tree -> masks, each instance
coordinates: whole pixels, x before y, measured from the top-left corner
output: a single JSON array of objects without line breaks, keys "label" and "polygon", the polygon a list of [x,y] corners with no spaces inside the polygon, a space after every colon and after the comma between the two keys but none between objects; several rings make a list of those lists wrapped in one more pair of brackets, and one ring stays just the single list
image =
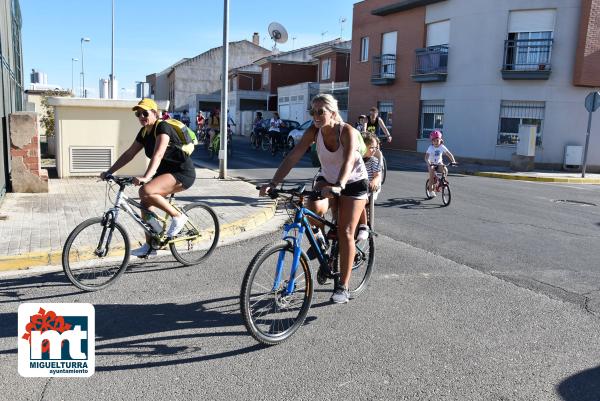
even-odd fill
[{"label": "tree", "polygon": [[49,90],[41,93],[41,103],[42,107],[41,114],[40,123],[44,128],[46,133],[46,137],[53,137],[55,134],[55,123],[54,108],[48,104],[48,97],[69,97],[73,95],[70,91],[56,90]]}]

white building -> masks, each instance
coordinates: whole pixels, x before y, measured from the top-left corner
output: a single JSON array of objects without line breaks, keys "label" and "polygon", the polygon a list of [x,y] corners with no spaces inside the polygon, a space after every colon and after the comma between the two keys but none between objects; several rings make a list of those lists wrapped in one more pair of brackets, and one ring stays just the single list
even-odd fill
[{"label": "white building", "polygon": [[[589,114],[584,107],[584,98],[594,87],[574,86],[574,74],[582,8],[582,0],[454,0],[437,2],[426,7],[426,48],[435,51],[436,46],[446,46],[447,76],[436,82],[426,82],[434,76],[416,71],[414,77],[422,76],[420,138],[416,149],[423,152],[429,144],[428,133],[437,126],[442,127],[448,145],[454,154],[476,158],[508,161],[516,150],[520,123],[537,125],[535,162],[558,166],[563,165],[566,145],[584,145]],[[600,166],[600,114],[596,114],[593,125],[588,160],[588,164]],[[417,67],[420,61],[432,61],[431,56],[420,57],[417,51]]]}]

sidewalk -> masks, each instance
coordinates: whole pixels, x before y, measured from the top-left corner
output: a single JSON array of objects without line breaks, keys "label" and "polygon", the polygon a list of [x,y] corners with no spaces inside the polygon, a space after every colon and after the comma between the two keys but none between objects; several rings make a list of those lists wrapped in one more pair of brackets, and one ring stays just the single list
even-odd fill
[{"label": "sidewalk", "polygon": [[[471,162],[461,162],[460,157],[456,157],[459,165],[455,167],[450,167],[450,173],[455,173],[495,178],[506,179],[545,182],[592,184],[600,185],[600,174],[596,173],[586,173],[585,179],[581,177],[581,172],[554,171],[546,170],[537,170],[526,172],[516,172],[511,170],[509,166],[477,163]],[[389,160],[404,166],[412,166],[414,169],[426,171],[422,153],[405,151],[387,150],[384,147],[384,153]]]},{"label": "sidewalk", "polygon": [[[62,248],[70,232],[80,223],[89,218],[100,216],[112,204],[107,198],[107,184],[94,178],[81,178],[49,179],[49,193],[37,194],[7,193],[0,207],[0,271],[31,268],[35,266],[60,265]],[[197,201],[205,202],[215,209],[221,224],[220,242],[224,241],[262,224],[273,217],[275,213],[275,202],[268,198],[259,198],[255,185],[235,178],[224,180],[218,180],[218,172],[206,169],[196,168],[197,179],[194,186],[177,197],[179,204]],[[118,220],[127,228],[133,248],[144,242],[143,230],[124,212]],[[129,187],[126,191],[129,196],[137,198],[137,188]]]}]

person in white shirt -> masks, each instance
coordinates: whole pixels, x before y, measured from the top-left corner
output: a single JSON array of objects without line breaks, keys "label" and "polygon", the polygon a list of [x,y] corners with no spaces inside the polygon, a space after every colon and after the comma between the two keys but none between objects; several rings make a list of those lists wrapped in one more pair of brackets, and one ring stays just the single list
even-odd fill
[{"label": "person in white shirt", "polygon": [[282,143],[282,139],[280,135],[280,128],[286,126],[280,118],[278,112],[273,112],[273,116],[270,120],[268,132],[270,139],[271,137],[272,150],[271,148],[272,154],[275,154],[276,147]]},{"label": "person in white shirt", "polygon": [[452,163],[457,163],[453,155],[443,143],[442,134],[439,130],[435,130],[430,133],[430,139],[432,143],[428,148],[425,154],[425,160],[427,164],[429,173],[429,182],[428,195],[432,197],[436,196],[434,185],[435,185],[435,172],[442,168],[444,176],[446,176],[448,172],[447,168],[443,163],[443,156],[445,155],[450,159]]}]

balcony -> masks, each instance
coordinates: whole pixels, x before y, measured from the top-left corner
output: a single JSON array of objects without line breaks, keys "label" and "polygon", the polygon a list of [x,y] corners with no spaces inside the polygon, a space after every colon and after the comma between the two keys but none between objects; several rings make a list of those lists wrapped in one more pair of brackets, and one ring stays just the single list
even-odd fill
[{"label": "balcony", "polygon": [[439,45],[420,49],[416,49],[416,57],[414,69],[414,72],[411,76],[414,82],[441,82],[446,81],[447,75],[448,49],[448,45]]},{"label": "balcony", "polygon": [[396,74],[396,54],[383,54],[379,56],[374,56],[372,60],[372,70],[371,83],[375,85],[388,85],[392,84],[395,80]]},{"label": "balcony", "polygon": [[520,39],[518,40],[506,40],[504,48],[504,62],[502,70],[502,78],[506,80],[547,80],[551,72],[551,55],[553,39]]}]

